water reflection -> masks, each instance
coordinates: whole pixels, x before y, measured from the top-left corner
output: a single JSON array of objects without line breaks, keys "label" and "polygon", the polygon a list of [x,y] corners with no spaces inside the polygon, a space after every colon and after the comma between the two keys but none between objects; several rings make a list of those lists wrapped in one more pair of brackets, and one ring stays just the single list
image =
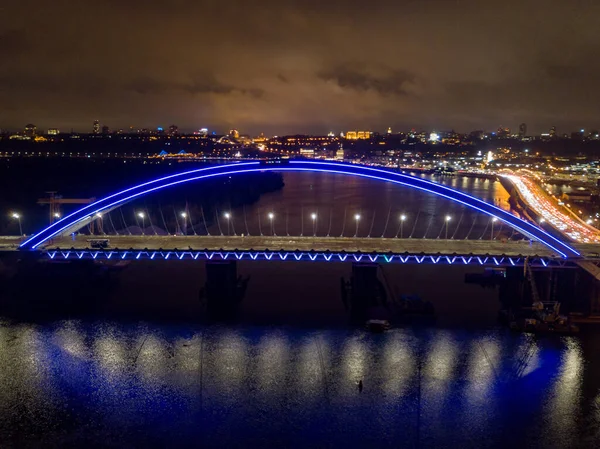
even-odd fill
[{"label": "water reflection", "polygon": [[[510,437],[499,433],[498,423],[505,423],[534,447],[567,447],[581,431],[580,409],[582,405],[586,355],[578,338],[567,338],[557,343],[503,332],[475,332],[435,329],[420,332],[398,329],[379,336],[359,331],[333,330],[322,332],[268,328],[207,327],[199,330],[121,326],[114,324],[91,325],[69,320],[50,326],[1,324],[0,333],[0,442],[10,428],[31,429],[44,435],[48,445],[61,446],[70,438],[98,431],[92,421],[68,421],[62,411],[69,408],[78,414],[93,411],[96,420],[106,423],[103,432],[114,432],[119,442],[136,429],[160,445],[173,443],[166,434],[183,435],[223,447],[238,435],[282,438],[286,434],[317,447],[327,442],[365,446],[377,441],[416,441],[416,416],[420,417],[423,446],[437,447],[451,440],[454,446],[473,446],[478,439],[487,436],[485,447],[501,447]],[[535,419],[523,419],[523,410],[535,410]],[[361,393],[355,385],[362,378],[366,389]],[[49,428],[70,428],[66,431],[47,433]],[[595,359],[587,357],[587,364],[599,364]],[[38,423],[30,416],[43,417]]]}]

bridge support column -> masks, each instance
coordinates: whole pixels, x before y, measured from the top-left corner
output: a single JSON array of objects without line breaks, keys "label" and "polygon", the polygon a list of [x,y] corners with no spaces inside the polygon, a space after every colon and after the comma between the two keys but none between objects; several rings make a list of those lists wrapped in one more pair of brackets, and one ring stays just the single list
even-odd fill
[{"label": "bridge support column", "polygon": [[221,320],[228,320],[234,318],[236,314],[238,305],[241,301],[245,292],[248,279],[242,279],[237,273],[237,265],[236,261],[230,261],[207,261],[205,267],[207,276],[204,292],[204,296],[206,303],[206,309],[210,319]]},{"label": "bridge support column", "polygon": [[384,306],[386,302],[385,291],[381,283],[378,278],[378,270],[379,266],[376,264],[354,263],[352,266],[352,276],[347,289],[347,297],[344,302],[346,303],[350,311],[350,318],[352,323],[357,324],[363,324],[367,318],[386,318],[384,317],[369,317],[369,309]]}]

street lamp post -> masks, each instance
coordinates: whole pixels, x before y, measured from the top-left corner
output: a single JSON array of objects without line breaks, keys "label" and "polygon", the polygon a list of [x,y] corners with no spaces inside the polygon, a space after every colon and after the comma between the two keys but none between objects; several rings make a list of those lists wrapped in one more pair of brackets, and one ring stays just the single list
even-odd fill
[{"label": "street lamp post", "polygon": [[141,218],[142,222],[142,235],[145,235],[145,213],[143,212],[138,212],[138,217]]},{"label": "street lamp post", "polygon": [[448,215],[445,218],[445,238],[447,241],[448,237],[448,229],[449,221],[450,223],[452,217]]},{"label": "street lamp post", "polygon": [[313,224],[313,236],[316,236],[316,227],[317,219],[318,217],[316,213],[312,213],[311,216],[311,217]]},{"label": "street lamp post", "polygon": [[268,215],[269,221],[270,219],[271,231],[272,235],[275,236],[274,227],[274,213],[272,212],[271,211]]},{"label": "street lamp post", "polygon": [[400,237],[402,240],[403,236],[403,226],[404,222],[407,218],[408,217],[404,214],[403,213],[400,217]]},{"label": "street lamp post", "polygon": [[22,224],[21,219],[21,215],[17,213],[12,213],[12,218],[16,219],[18,222],[19,226],[20,236],[23,236]]},{"label": "street lamp post", "polygon": [[184,235],[187,235],[187,218],[188,214],[185,212],[181,212],[181,216],[184,220]]},{"label": "street lamp post", "polygon": [[358,231],[360,219],[361,218],[360,214],[355,214],[355,216],[354,216],[356,224],[355,233],[354,237],[356,238],[358,234]]},{"label": "street lamp post", "polygon": [[229,212],[225,212],[224,215],[224,216],[227,221],[227,235],[230,236],[230,222],[231,214]]}]

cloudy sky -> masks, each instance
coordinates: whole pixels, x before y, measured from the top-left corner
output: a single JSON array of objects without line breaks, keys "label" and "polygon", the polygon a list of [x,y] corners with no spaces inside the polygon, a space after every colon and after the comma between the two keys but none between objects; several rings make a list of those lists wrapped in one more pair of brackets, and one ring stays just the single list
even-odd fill
[{"label": "cloudy sky", "polygon": [[88,131],[96,118],[111,128],[168,126],[173,123],[188,131],[204,127],[221,131],[234,127],[251,134],[321,133],[353,129],[400,130],[409,128],[470,130],[512,127],[526,121],[531,133],[541,133],[556,124],[560,133],[582,128],[600,128],[600,2],[596,0],[368,0],[171,0],[167,2],[139,0],[6,0],[0,3],[0,128],[21,128],[30,121],[42,128],[55,127]]}]

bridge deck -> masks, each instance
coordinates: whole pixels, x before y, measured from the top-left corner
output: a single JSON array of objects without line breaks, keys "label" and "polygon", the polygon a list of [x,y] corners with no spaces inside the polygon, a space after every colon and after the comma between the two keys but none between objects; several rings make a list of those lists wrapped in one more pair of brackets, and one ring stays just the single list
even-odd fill
[{"label": "bridge deck", "polygon": [[[110,248],[129,249],[171,249],[248,250],[318,251],[347,252],[407,253],[416,254],[422,253],[433,254],[463,254],[528,255],[553,256],[553,252],[542,244],[519,241],[454,240],[436,239],[411,239],[326,237],[244,236],[109,236]],[[68,238],[56,239],[46,248],[72,248],[81,249],[90,247],[89,236],[79,236],[74,240]]]}]

